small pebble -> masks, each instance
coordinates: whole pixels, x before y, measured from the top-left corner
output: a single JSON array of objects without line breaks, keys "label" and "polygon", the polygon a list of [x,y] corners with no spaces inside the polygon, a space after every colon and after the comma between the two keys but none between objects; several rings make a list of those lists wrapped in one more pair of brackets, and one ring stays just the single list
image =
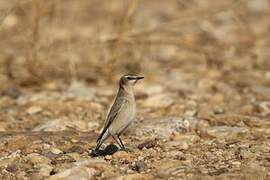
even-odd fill
[{"label": "small pebble", "polygon": [[138,161],[136,161],[134,166],[133,169],[139,172],[140,172],[144,171],[148,169],[147,165],[144,161],[140,160]]},{"label": "small pebble", "polygon": [[112,155],[106,155],[105,158],[105,160],[109,160],[108,161],[112,160]]},{"label": "small pebble", "polygon": [[146,148],[147,149],[154,147],[157,145],[157,141],[155,139],[153,140],[147,140],[144,142],[138,145],[138,148],[142,150],[142,149]]},{"label": "small pebble", "polygon": [[57,148],[53,148],[52,150],[51,148],[51,152],[55,154],[59,154],[63,152],[61,150]]}]

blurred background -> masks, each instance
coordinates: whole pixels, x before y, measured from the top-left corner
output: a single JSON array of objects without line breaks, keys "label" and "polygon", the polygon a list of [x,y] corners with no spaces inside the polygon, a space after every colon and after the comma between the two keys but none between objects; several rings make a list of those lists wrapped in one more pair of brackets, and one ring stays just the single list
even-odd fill
[{"label": "blurred background", "polygon": [[71,0],[50,0],[46,1],[30,0],[18,1],[12,0],[8,1],[2,0],[0,4],[1,20],[0,34],[1,40],[1,81],[6,82],[11,78],[15,80],[18,85],[24,86],[41,84],[48,81],[60,80],[67,82],[76,79],[91,83],[109,82],[114,77],[126,72],[135,72],[145,74],[149,80],[157,81],[175,78],[185,79],[188,75],[193,74],[192,81],[198,80],[206,77],[226,79],[228,83],[230,79],[240,78],[243,84],[247,83],[269,69],[269,0],[229,0],[225,1],[205,0],[194,0],[190,1],[184,0],[154,1],[130,0],[114,0],[110,1],[86,0],[75,1]]}]

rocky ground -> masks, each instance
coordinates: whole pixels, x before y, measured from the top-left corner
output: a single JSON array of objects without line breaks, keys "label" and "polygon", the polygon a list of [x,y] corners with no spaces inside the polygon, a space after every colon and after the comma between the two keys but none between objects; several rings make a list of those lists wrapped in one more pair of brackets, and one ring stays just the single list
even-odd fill
[{"label": "rocky ground", "polygon": [[[96,0],[68,1],[64,0],[43,2],[35,1],[20,2],[0,0],[0,11],[2,15],[0,21],[0,141],[0,179],[182,179],[270,179],[270,35],[270,2],[266,0],[230,1],[218,2],[214,0],[196,1],[159,1],[155,0],[143,1],[100,1]],[[107,154],[103,156],[93,157],[89,155],[101,128],[108,109],[117,89],[118,78],[125,72],[133,72],[145,75],[145,79],[138,83],[135,88],[138,111],[136,121],[122,138],[131,152],[119,151],[112,153],[116,146],[111,138],[102,147]]]}]

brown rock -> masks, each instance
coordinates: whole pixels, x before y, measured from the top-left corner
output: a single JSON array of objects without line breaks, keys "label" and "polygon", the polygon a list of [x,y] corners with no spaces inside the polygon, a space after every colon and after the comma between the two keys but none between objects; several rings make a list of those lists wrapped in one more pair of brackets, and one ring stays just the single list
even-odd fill
[{"label": "brown rock", "polygon": [[71,157],[67,155],[63,155],[63,156],[58,157],[52,160],[51,164],[55,165],[58,164],[66,163],[75,162],[75,160]]},{"label": "brown rock", "polygon": [[80,146],[72,146],[72,147],[65,151],[65,152],[69,153],[72,152],[76,152],[80,154],[84,153],[85,151],[86,153],[86,150]]},{"label": "brown rock", "polygon": [[36,153],[32,153],[27,156],[28,160],[32,162],[34,166],[35,167],[39,169],[39,173],[38,171],[37,176],[45,177],[50,175],[50,171],[51,172],[53,168],[50,163],[51,163],[50,159],[49,159],[46,157],[40,155]]},{"label": "brown rock", "polygon": [[206,131],[206,133],[210,136],[221,139],[236,139],[242,136],[243,135],[247,134],[250,131],[247,128],[243,127],[237,127],[221,126],[217,126],[215,127],[209,127]]},{"label": "brown rock", "polygon": [[48,180],[67,180],[84,179],[92,179],[96,172],[97,171],[93,168],[89,168],[82,166],[76,166],[59,173],[58,173],[54,175],[47,179]]},{"label": "brown rock", "polygon": [[153,167],[158,170],[157,175],[160,178],[166,179],[170,177],[172,175],[171,173],[171,169],[173,169],[178,166],[180,165],[179,161],[175,160],[163,159],[165,160],[162,160],[154,162]]},{"label": "brown rock", "polygon": [[252,115],[250,114],[254,113],[255,109],[253,105],[249,104],[247,105],[246,105],[241,108],[241,112],[246,115]]},{"label": "brown rock", "polygon": [[170,139],[174,141],[181,141],[189,143],[195,143],[200,141],[200,137],[198,135],[192,134],[185,134],[177,133],[173,133]]},{"label": "brown rock", "polygon": [[137,160],[132,168],[134,170],[140,172],[147,170],[148,168],[147,164],[143,161],[141,160],[138,161]]},{"label": "brown rock", "polygon": [[106,155],[105,158],[105,160],[112,160],[112,155]]},{"label": "brown rock", "polygon": [[12,173],[16,172],[18,169],[18,167],[14,164],[10,164],[12,165],[8,165],[6,169],[8,171]]},{"label": "brown rock", "polygon": [[130,161],[131,163],[133,159],[130,154],[124,151],[119,151],[113,154],[113,159],[117,160],[118,161],[125,162],[129,163]]},{"label": "brown rock", "polygon": [[169,149],[174,149],[183,150],[187,150],[189,148],[189,144],[186,142],[184,142],[180,140],[176,141],[168,141],[167,144],[166,142],[164,146]]},{"label": "brown rock", "polygon": [[209,100],[211,105],[212,104],[218,104],[223,102],[224,100],[224,95],[222,94],[217,94],[213,95]]},{"label": "brown rock", "polygon": [[151,140],[146,140],[146,141],[138,145],[138,148],[141,149],[145,148],[148,149],[156,146],[157,144],[157,140],[155,139],[149,139]]},{"label": "brown rock", "polygon": [[138,174],[133,174],[125,175],[118,179],[127,180],[152,180],[154,179],[153,176],[146,174],[142,174],[136,173]]}]

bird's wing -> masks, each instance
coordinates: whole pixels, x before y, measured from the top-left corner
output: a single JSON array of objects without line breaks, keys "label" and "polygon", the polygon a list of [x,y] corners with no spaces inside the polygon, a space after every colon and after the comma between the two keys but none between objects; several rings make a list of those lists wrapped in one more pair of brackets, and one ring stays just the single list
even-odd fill
[{"label": "bird's wing", "polygon": [[104,127],[98,139],[97,138],[97,142],[101,140],[104,134],[110,126],[111,124],[117,116],[127,101],[125,98],[117,98],[119,99],[115,99],[114,104],[112,106],[106,119]]}]

